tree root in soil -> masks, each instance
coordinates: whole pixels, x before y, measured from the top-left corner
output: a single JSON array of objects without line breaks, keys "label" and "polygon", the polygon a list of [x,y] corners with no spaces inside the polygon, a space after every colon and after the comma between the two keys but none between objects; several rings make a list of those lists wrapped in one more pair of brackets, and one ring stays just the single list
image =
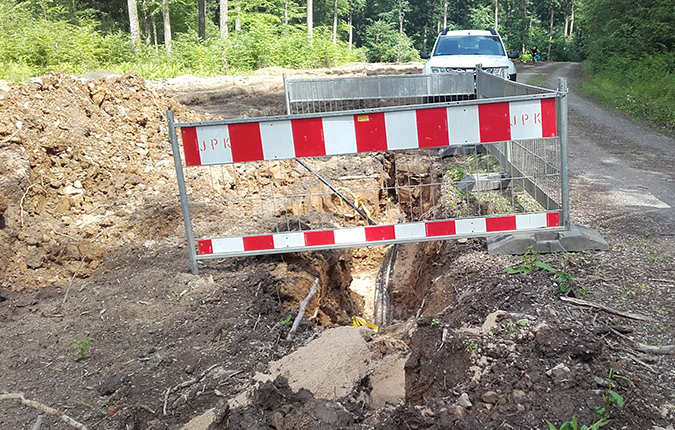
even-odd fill
[{"label": "tree root in soil", "polygon": [[39,402],[25,398],[24,393],[10,393],[8,394],[0,394],[0,401],[5,400],[18,400],[25,405],[36,409],[49,415],[51,415],[63,421],[73,427],[79,430],[86,430],[89,428],[75,420],[69,416]]},{"label": "tree root in soil", "polygon": [[631,319],[642,321],[652,322],[655,320],[650,317],[638,314],[621,311],[602,305],[591,302],[585,300],[573,298],[571,297],[561,296],[560,299],[565,302],[573,304],[579,306],[590,307],[605,311],[605,312],[616,315]]},{"label": "tree root in soil", "polygon": [[316,278],[306,298],[301,301],[299,305],[299,309],[298,313],[290,330],[287,337],[287,340],[291,340],[292,336],[297,330],[301,321],[304,316],[307,307],[310,301],[318,291],[319,278]]},{"label": "tree root in soil", "polygon": [[179,384],[174,387],[168,388],[166,392],[164,397],[163,408],[163,414],[167,416],[167,406],[169,397],[172,393],[184,388],[186,388],[200,381],[213,369],[219,365],[219,363],[215,363],[203,372],[201,374],[198,378],[192,378]]}]

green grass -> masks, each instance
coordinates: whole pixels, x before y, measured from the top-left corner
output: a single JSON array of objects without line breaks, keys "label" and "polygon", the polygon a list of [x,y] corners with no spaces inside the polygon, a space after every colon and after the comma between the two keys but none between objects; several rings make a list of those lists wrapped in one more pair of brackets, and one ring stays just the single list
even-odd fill
[{"label": "green grass", "polygon": [[542,74],[538,74],[530,78],[527,83],[529,85],[545,88],[547,84],[547,80],[546,76]]},{"label": "green grass", "polygon": [[582,85],[581,89],[584,94],[611,108],[637,119],[645,121],[675,133],[675,72],[672,68],[671,60],[675,59],[674,55],[662,55],[630,63],[617,61],[604,67],[602,71],[590,75],[590,79]]}]

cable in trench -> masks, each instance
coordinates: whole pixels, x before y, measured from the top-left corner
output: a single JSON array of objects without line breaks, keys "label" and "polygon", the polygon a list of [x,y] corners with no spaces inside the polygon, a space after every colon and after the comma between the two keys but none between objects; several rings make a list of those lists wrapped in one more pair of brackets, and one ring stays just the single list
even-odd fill
[{"label": "cable in trench", "polygon": [[388,325],[393,321],[394,313],[394,301],[391,289],[391,281],[398,252],[399,244],[396,244],[385,251],[384,260],[376,278],[375,285],[374,314],[375,324],[381,327]]}]

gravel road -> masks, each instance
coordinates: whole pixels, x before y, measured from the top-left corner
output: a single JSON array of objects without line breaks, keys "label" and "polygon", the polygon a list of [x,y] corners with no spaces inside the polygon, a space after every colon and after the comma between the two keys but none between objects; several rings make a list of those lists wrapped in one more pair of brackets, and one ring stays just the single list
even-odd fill
[{"label": "gravel road", "polygon": [[583,76],[581,65],[577,63],[541,63],[521,67],[518,81],[525,82],[537,75],[547,76],[547,87],[556,88],[558,78],[566,78],[570,87],[569,102],[569,154],[572,219],[574,223],[595,222],[608,228],[620,227],[614,223],[630,223],[638,230],[657,237],[666,238],[675,236],[675,171],[675,138],[671,135],[663,133],[650,126],[609,110],[580,95],[579,87]]}]

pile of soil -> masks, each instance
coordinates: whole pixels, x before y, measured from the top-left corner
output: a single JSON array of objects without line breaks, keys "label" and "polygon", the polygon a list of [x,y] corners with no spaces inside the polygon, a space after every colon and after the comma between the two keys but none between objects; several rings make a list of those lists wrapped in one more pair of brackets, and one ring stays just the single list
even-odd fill
[{"label": "pile of soil", "polygon": [[[587,426],[608,415],[607,428],[670,429],[675,421],[675,357],[662,347],[675,343],[674,261],[668,240],[601,226],[612,251],[536,257],[577,278],[567,280],[575,297],[606,306],[602,309],[562,300],[560,276],[539,268],[516,275],[505,274],[504,267],[528,265],[520,256],[487,256],[484,239],[399,245],[390,282],[394,321],[376,333],[348,327],[352,316],[364,315],[365,299],[349,289],[352,279],[367,271],[371,279],[387,254],[385,247],[230,259],[202,263],[199,277],[190,274],[171,151],[166,128],[166,109],[172,109],[179,121],[283,112],[282,78],[278,72],[217,83],[214,89],[195,90],[194,83],[181,87],[176,81],[148,83],[134,73],[92,81],[56,73],[23,83],[0,85],[0,248],[0,310],[0,393],[19,393],[54,408],[93,429],[447,429],[548,428],[545,419],[558,426],[574,417]],[[43,412],[0,395],[0,428],[29,429]],[[286,340],[299,303],[317,277],[324,289],[309,305],[297,333]],[[56,417],[46,416],[43,424],[50,429],[72,428]],[[359,65],[335,74],[370,74],[374,71]],[[646,259],[642,249],[658,250]]]},{"label": "pile of soil", "polygon": [[2,228],[0,232],[0,248],[7,250],[0,257],[0,285],[13,290],[48,286],[68,278],[89,276],[110,251],[125,243],[142,243],[180,234],[180,206],[176,200],[175,170],[167,134],[166,110],[172,109],[180,122],[206,119],[189,110],[162,92],[147,88],[143,79],[135,73],[94,81],[58,73],[53,73],[22,84],[9,84],[0,94],[0,184]]}]

